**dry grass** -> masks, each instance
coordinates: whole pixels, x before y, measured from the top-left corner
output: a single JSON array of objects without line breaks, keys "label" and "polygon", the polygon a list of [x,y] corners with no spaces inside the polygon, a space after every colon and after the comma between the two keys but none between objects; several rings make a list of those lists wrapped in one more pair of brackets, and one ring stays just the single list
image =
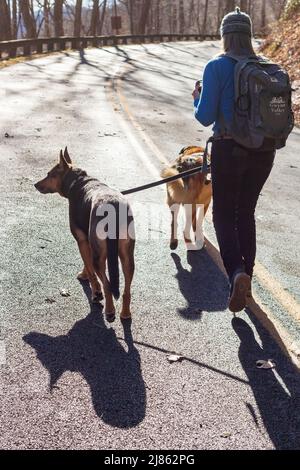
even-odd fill
[{"label": "dry grass", "polygon": [[290,75],[295,91],[293,94],[293,100],[296,122],[299,127],[300,125],[300,11],[296,11],[288,20],[281,20],[272,27],[272,31],[259,50],[268,57],[279,63],[287,70]]},{"label": "dry grass", "polygon": [[47,53],[35,54],[28,56],[21,56],[14,58],[2,59],[0,62],[0,69],[3,68],[20,63],[30,60],[32,60],[51,55],[55,55],[59,53],[59,51],[55,52],[51,52]]}]

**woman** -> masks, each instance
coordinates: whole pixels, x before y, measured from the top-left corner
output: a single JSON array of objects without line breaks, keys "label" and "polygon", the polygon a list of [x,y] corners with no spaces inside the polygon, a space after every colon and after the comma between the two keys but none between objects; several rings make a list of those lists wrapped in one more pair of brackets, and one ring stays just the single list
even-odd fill
[{"label": "woman", "polygon": [[230,286],[229,309],[233,312],[241,311],[247,305],[247,297],[251,295],[251,281],[255,261],[256,249],[255,209],[259,195],[271,171],[275,154],[273,147],[268,150],[250,150],[237,144],[230,136],[230,124],[233,118],[234,96],[234,70],[236,61],[226,54],[242,57],[255,55],[252,44],[252,25],[250,17],[237,8],[235,12],[230,13],[223,18],[221,26],[224,53],[216,57],[206,65],[203,76],[203,86],[201,91],[196,87],[193,93],[195,110],[195,116],[202,125],[207,126],[213,124],[214,138],[211,154],[211,167],[213,191],[213,220],[222,259],[229,278]]}]

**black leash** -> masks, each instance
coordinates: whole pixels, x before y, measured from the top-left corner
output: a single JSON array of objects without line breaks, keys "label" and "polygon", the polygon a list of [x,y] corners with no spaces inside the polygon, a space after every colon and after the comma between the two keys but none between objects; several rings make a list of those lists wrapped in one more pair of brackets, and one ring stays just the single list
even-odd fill
[{"label": "black leash", "polygon": [[205,174],[209,173],[210,166],[208,163],[208,146],[213,140],[212,136],[206,143],[206,147],[203,156],[203,165],[195,168],[190,169],[173,176],[140,186],[120,192],[124,195],[130,194],[148,189],[164,184],[172,182],[182,178],[186,178],[196,173],[201,172]]},{"label": "black leash", "polygon": [[155,182],[150,183],[130,189],[120,192],[124,195],[131,194],[137,192],[155,187],[164,184],[169,183],[182,178],[185,178],[192,175],[202,171],[202,166],[200,167],[194,168],[178,174],[173,176],[168,177]]}]

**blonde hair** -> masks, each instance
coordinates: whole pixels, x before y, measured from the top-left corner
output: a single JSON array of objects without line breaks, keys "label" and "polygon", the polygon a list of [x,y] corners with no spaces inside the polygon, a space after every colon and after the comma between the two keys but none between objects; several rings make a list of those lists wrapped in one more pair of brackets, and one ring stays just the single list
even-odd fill
[{"label": "blonde hair", "polygon": [[224,35],[222,39],[223,43],[223,52],[228,52],[238,56],[245,56],[256,55],[252,43],[252,38],[248,34],[240,33],[229,33]]}]

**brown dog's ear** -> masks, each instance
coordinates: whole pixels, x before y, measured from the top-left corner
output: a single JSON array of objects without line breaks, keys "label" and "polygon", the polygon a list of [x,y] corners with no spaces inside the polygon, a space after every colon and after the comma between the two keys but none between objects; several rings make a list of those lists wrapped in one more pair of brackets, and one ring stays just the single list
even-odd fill
[{"label": "brown dog's ear", "polygon": [[71,166],[66,160],[63,154],[62,149],[60,150],[59,161],[59,166],[63,169],[65,169]]},{"label": "brown dog's ear", "polygon": [[72,163],[72,161],[69,155],[68,150],[66,145],[64,152],[64,158],[67,163],[71,165]]}]

